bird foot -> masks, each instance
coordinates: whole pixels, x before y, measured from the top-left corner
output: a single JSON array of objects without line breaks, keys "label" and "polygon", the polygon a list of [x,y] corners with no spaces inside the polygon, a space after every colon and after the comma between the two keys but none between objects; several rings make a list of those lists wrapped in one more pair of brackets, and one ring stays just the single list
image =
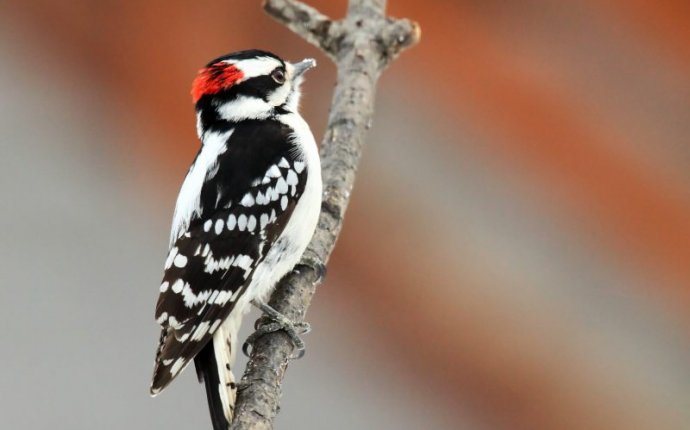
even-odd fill
[{"label": "bird foot", "polygon": [[261,310],[269,321],[268,323],[263,323],[259,318],[255,327],[255,332],[250,335],[243,344],[242,350],[245,355],[249,357],[250,355],[249,347],[252,346],[257,339],[266,334],[282,330],[289,336],[293,344],[297,354],[290,357],[290,359],[298,359],[303,357],[305,353],[305,344],[300,335],[308,333],[311,329],[310,324],[305,322],[294,322],[267,304],[257,300],[253,300],[252,304]]}]

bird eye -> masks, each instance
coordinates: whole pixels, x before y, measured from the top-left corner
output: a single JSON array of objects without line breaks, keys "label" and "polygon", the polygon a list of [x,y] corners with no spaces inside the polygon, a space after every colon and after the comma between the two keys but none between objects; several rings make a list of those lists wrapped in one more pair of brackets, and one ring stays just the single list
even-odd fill
[{"label": "bird eye", "polygon": [[275,69],[271,74],[272,79],[277,83],[282,85],[285,81],[285,72],[281,69]]}]

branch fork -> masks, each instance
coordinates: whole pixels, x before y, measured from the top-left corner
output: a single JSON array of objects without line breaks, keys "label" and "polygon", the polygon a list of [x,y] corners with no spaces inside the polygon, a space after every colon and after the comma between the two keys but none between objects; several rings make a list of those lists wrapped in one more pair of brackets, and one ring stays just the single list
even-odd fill
[{"label": "branch fork", "polygon": [[373,36],[378,43],[381,54],[381,69],[385,68],[396,56],[406,48],[415,44],[420,40],[421,32],[419,26],[415,23],[406,19],[393,19],[384,15],[385,1],[351,1],[347,16],[341,20],[332,20],[312,7],[298,1],[290,0],[268,0],[264,2],[264,10],[271,16],[307,41],[320,49],[337,64],[341,52],[346,46],[349,39],[355,39],[361,29],[367,28],[368,31],[361,31],[362,35]]}]

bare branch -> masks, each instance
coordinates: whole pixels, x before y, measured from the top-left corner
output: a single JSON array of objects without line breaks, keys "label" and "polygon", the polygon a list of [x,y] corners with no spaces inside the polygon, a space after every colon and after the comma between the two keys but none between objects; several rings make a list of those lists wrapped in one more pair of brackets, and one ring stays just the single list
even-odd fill
[{"label": "bare branch", "polygon": [[266,0],[264,3],[264,10],[272,17],[285,25],[291,30],[302,37],[307,41],[323,50],[329,57],[334,58],[336,41],[339,36],[338,23],[334,23],[330,18],[322,14],[315,9],[305,4],[298,1],[282,0]]},{"label": "bare branch", "polygon": [[[420,33],[418,25],[407,20],[395,20],[385,17],[385,0],[350,0],[347,17],[335,23],[311,7],[294,0],[268,0],[264,6],[267,12],[304,38],[327,52],[337,65],[338,75],[327,128],[321,147],[322,172],[324,189],[322,209],[317,228],[301,262],[294,271],[281,280],[268,304],[294,321],[302,321],[319,280],[319,267],[323,267],[329,258],[341,229],[345,212],[354,183],[366,132],[371,127],[376,83],[383,69],[403,50],[419,41]],[[281,384],[294,346],[284,332],[275,332],[261,337],[256,341],[238,393],[232,430],[255,429],[271,429],[273,419],[278,412]]]}]

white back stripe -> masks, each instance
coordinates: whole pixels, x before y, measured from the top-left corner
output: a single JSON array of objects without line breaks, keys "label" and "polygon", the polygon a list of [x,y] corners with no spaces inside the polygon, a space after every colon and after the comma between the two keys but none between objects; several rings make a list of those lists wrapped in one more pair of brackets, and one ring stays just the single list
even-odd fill
[{"label": "white back stripe", "polygon": [[219,155],[227,150],[226,142],[232,134],[233,130],[221,133],[207,132],[204,136],[201,150],[195,162],[191,167],[182,185],[177,201],[173,218],[170,241],[170,248],[183,232],[187,230],[194,214],[199,215],[201,210],[200,205],[200,197],[201,191],[205,178],[208,173],[217,163]]}]

